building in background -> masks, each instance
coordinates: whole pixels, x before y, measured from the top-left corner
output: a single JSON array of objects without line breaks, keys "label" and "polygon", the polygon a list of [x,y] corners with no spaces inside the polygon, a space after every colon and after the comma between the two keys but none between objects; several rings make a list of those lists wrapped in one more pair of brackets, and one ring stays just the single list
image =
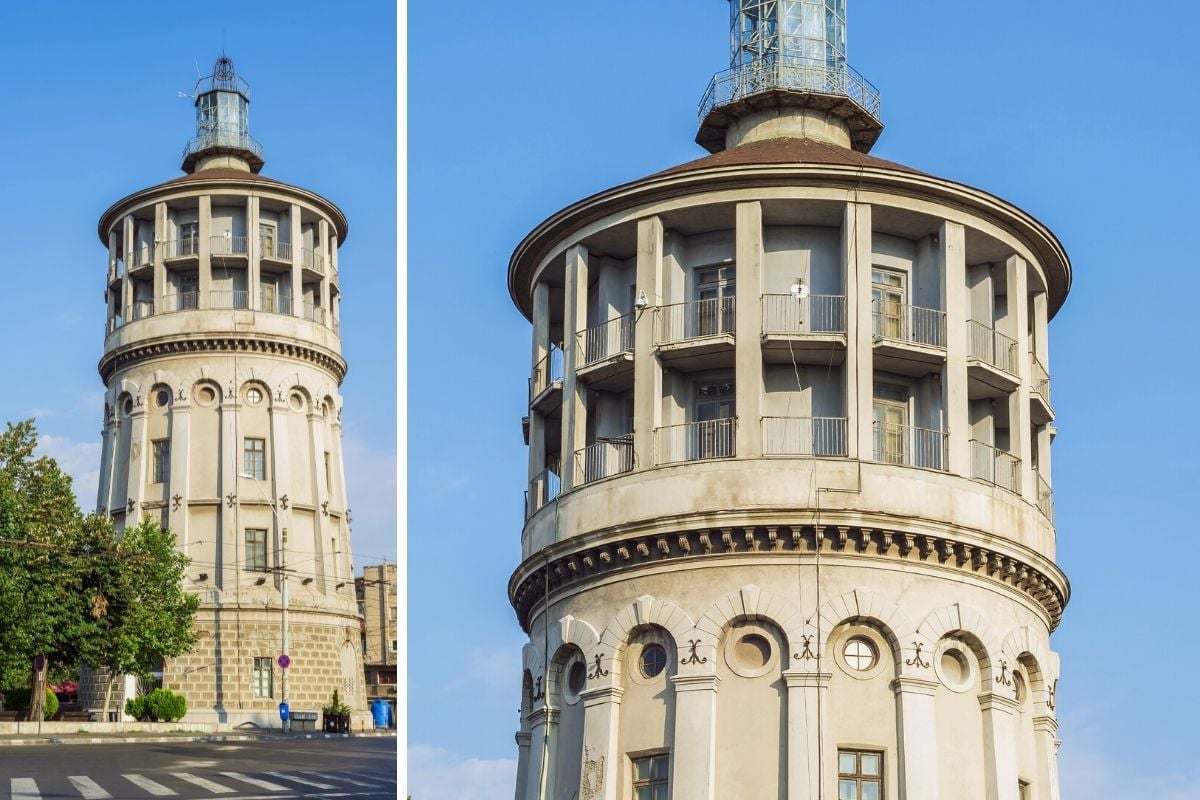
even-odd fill
[{"label": "building in background", "polygon": [[510,295],[532,326],[528,488],[521,561],[509,583],[510,598],[525,633],[517,800],[771,798],[1056,800],[1056,691],[1060,664],[1049,643],[1069,597],[1068,579],[1056,564],[1050,463],[1052,424],[1047,325],[1066,299],[1072,276],[1069,258],[1051,231],[1023,210],[989,193],[868,155],[882,128],[879,93],[846,63],[845,0],[731,0],[731,60],[702,97],[697,140],[711,155],[588,197],[551,215],[520,242],[507,269]]},{"label": "building in background", "polygon": [[359,613],[363,620],[361,645],[364,668],[367,700],[384,699],[392,705],[394,714],[397,697],[397,592],[395,563],[363,566],[363,575],[355,579],[355,590]]},{"label": "building in background", "polygon": [[[248,133],[249,88],[224,55],[196,88],[196,135],[184,147],[183,176],[126,196],[103,213],[97,231],[107,251],[105,340],[99,370],[106,387],[101,473],[97,505],[122,528],[150,516],[176,533],[180,549],[191,559],[186,588],[200,597],[197,649],[163,666],[162,684],[187,696],[189,721],[278,725],[278,704],[286,699],[293,710],[318,711],[336,689],[355,710],[366,711],[342,450],[342,403],[338,390],[347,368],[340,352],[339,246],[347,239],[348,222],[337,206],[313,192],[261,176],[263,149]],[[103,701],[103,677],[85,672],[80,703],[97,708]],[[284,670],[279,656],[287,653],[292,664]]]}]

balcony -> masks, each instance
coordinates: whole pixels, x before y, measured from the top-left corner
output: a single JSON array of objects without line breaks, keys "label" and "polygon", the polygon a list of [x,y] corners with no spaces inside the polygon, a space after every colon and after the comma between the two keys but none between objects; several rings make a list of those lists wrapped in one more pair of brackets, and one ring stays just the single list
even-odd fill
[{"label": "balcony", "polygon": [[1017,495],[1021,495],[1020,460],[1010,453],[973,438],[970,442],[972,478],[978,479],[999,487]]},{"label": "balcony", "polygon": [[736,455],[736,416],[655,428],[657,463],[664,464],[713,459],[731,458]]},{"label": "balcony", "polygon": [[288,315],[292,315],[292,299],[289,293],[269,292],[271,293],[260,291],[260,310],[266,313],[271,313]]},{"label": "balcony", "polygon": [[114,285],[120,283],[126,274],[126,270],[125,259],[121,256],[116,256],[111,265],[108,277],[110,289]]},{"label": "balcony", "polygon": [[267,260],[290,264],[292,260],[292,247],[291,243],[268,239],[260,241],[261,250],[260,255],[261,260]]},{"label": "balcony", "polygon": [[526,519],[558,497],[561,489],[560,478],[557,471],[557,465],[553,465],[542,472],[529,482],[528,488],[525,494],[525,515]]},{"label": "balcony", "polygon": [[165,261],[188,260],[188,261],[197,260],[199,256],[199,237],[188,237],[180,239],[164,241],[159,244],[160,252]]},{"label": "balcony", "polygon": [[845,358],[845,295],[809,295],[801,298],[790,294],[768,294],[761,297],[763,356],[768,363],[802,363],[828,365],[842,363]]},{"label": "balcony", "polygon": [[164,312],[173,312],[189,310],[194,310],[199,308],[198,302],[199,291],[186,291],[173,294],[169,294],[164,297]]},{"label": "balcony", "polygon": [[726,296],[661,306],[656,311],[658,326],[656,340],[660,356],[677,368],[690,369],[702,369],[730,365],[733,353],[736,318],[735,296]]},{"label": "balcony", "polygon": [[633,469],[633,447],[632,434],[611,438],[602,438],[595,443],[575,452],[575,485],[582,485],[629,472]]},{"label": "balcony", "polygon": [[545,414],[561,405],[564,373],[563,353],[561,349],[552,343],[547,353],[534,367],[530,380],[529,400],[531,408]]},{"label": "balcony", "polygon": [[880,463],[945,471],[948,463],[948,433],[941,431],[910,426],[891,424],[875,421],[873,425],[873,460]]},{"label": "balcony", "polygon": [[1016,341],[988,325],[968,319],[968,364],[969,398],[974,399],[989,397],[1003,397],[1015,390],[1019,384]]},{"label": "balcony", "polygon": [[618,391],[629,388],[632,384],[632,367],[635,327],[633,314],[627,314],[577,333],[577,375],[595,388],[608,391]]},{"label": "balcony", "polygon": [[212,257],[225,258],[246,257],[248,253],[248,239],[244,236],[220,236],[210,236],[210,253]]},{"label": "balcony", "polygon": [[1051,402],[1050,378],[1046,369],[1032,352],[1030,355],[1031,372],[1030,379],[1030,394],[1031,418],[1034,424],[1042,425],[1051,422],[1054,417]]},{"label": "balcony", "polygon": [[302,302],[302,314],[303,318],[321,325],[325,324],[326,313],[324,308],[308,301]]},{"label": "balcony", "polygon": [[847,417],[763,417],[762,422],[763,456],[843,457],[847,455]]},{"label": "balcony", "polygon": [[1037,505],[1041,513],[1053,524],[1054,522],[1054,506],[1051,486],[1040,473],[1035,473],[1037,478]]},{"label": "balcony", "polygon": [[306,279],[314,280],[322,278],[325,273],[323,256],[311,249],[302,248],[301,253],[301,265]]},{"label": "balcony", "polygon": [[136,276],[144,271],[149,272],[152,270],[154,262],[154,246],[147,243],[135,247],[133,250],[126,254],[126,263],[130,277]]},{"label": "balcony", "polygon": [[125,309],[124,318],[124,324],[146,318],[154,314],[154,304],[152,300],[143,300],[136,302]]},{"label": "balcony", "polygon": [[215,309],[224,309],[245,310],[249,309],[249,293],[246,291],[214,290],[210,292],[210,308]]},{"label": "balcony", "polygon": [[940,368],[946,361],[946,316],[944,311],[884,300],[874,299],[872,303],[872,329],[876,364],[878,368],[895,373],[917,377]]}]

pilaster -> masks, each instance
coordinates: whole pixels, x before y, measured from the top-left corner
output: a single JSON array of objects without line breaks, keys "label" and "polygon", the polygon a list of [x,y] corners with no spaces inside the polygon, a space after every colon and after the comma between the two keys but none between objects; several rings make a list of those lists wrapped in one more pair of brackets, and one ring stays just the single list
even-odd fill
[{"label": "pilaster", "polygon": [[259,228],[260,197],[252,195],[247,197],[246,225],[247,245],[247,308],[254,310],[261,310],[261,304],[259,296],[262,244]]},{"label": "pilaster", "polygon": [[166,276],[165,260],[167,255],[168,223],[168,211],[166,202],[157,202],[155,206],[154,246],[153,251],[154,264],[153,269],[153,314],[162,314],[165,310],[165,298]]},{"label": "pilaster", "polygon": [[634,467],[648,467],[655,463],[655,429],[661,425],[662,405],[662,370],[655,354],[656,324],[657,316],[654,309],[663,303],[662,291],[663,227],[660,217],[652,217],[638,221],[638,232],[635,297],[646,296],[648,305],[640,310],[635,309],[634,386]]},{"label": "pilaster", "polygon": [[891,683],[896,699],[898,746],[900,800],[939,800],[939,774],[934,697],[938,685],[937,681],[911,677],[899,677]]},{"label": "pilaster", "polygon": [[1027,354],[1030,346],[1029,339],[1027,261],[1013,254],[1005,262],[1008,307],[1008,316],[1012,321],[1007,332],[1016,340],[1016,357],[1014,366],[1020,374],[1017,389],[1008,396],[1010,437],[1009,450],[1020,461],[1018,488],[1023,497],[1036,503],[1037,497],[1036,479],[1032,468],[1031,447],[1030,381],[1031,367]]},{"label": "pilaster", "polygon": [[715,800],[715,784],[717,691],[721,679],[713,674],[697,675],[676,675],[671,679],[675,689],[676,704],[674,742],[671,761],[671,777],[672,795],[691,800]]},{"label": "pilaster", "polygon": [[324,417],[318,410],[318,405],[324,402],[319,398],[313,398],[313,405],[308,415],[309,451],[312,455],[309,465],[309,473],[306,478],[310,483],[316,509],[313,515],[314,553],[326,553],[328,548],[329,557],[326,566],[328,590],[346,580],[339,557],[339,542],[335,540],[330,547],[327,543],[329,527],[327,516],[322,513],[323,504],[329,500],[324,480],[321,475],[323,457],[325,440]]},{"label": "pilaster", "polygon": [[290,230],[291,252],[292,258],[291,275],[292,315],[303,316],[303,286],[302,269],[303,249],[302,226],[302,213],[299,204],[292,204],[288,215]]},{"label": "pilaster", "polygon": [[238,474],[241,468],[242,452],[237,436],[237,417],[240,404],[231,382],[228,393],[220,404],[219,413],[221,458],[218,467],[218,520],[221,541],[212,582],[224,592],[236,591],[240,582],[237,566],[240,560],[238,548],[240,533],[237,529],[237,512]]},{"label": "pilaster", "polygon": [[965,230],[962,224],[944,221],[939,232],[939,256],[942,282],[941,293],[944,303],[946,334],[946,371],[943,381],[943,408],[948,434],[948,472],[959,475],[970,475],[970,427],[969,423],[967,367],[968,337],[967,315],[969,304],[966,282],[965,243]]},{"label": "pilaster", "polygon": [[762,456],[761,404],[763,391],[763,362],[761,348],[761,308],[763,247],[762,208],[759,202],[743,202],[736,205],[735,253],[737,290],[735,313],[735,382],[737,422],[735,451],[738,458],[757,458]]},{"label": "pilaster", "polygon": [[564,291],[563,340],[563,390],[560,483],[562,493],[568,491],[577,483],[574,453],[586,446],[586,386],[575,377],[579,349],[575,346],[576,334],[586,322],[588,275],[588,252],[585,246],[580,244],[569,249],[566,254]]},{"label": "pilaster", "polygon": [[525,800],[550,800],[550,788],[553,784],[549,766],[554,763],[555,734],[559,715],[559,710],[548,707],[539,707],[530,712],[529,716],[531,741]]},{"label": "pilaster", "polygon": [[[549,320],[550,316],[548,284],[538,281],[533,290],[533,330],[530,374],[549,353]],[[529,448],[528,478],[531,482],[546,469],[545,430],[545,421],[542,413],[529,408]]]},{"label": "pilaster", "polygon": [[[324,310],[327,317],[331,313],[330,304],[330,268],[328,254],[328,222],[323,218],[319,220],[320,246],[317,251],[320,259],[320,270],[323,276],[320,282],[320,298],[319,303]],[[326,324],[330,324],[327,319]]]},{"label": "pilaster", "polygon": [[532,736],[529,730],[520,730],[515,735],[515,740],[518,747],[518,759],[514,800],[525,800],[528,794],[531,742]]},{"label": "pilaster", "polygon": [[[190,397],[181,400],[177,397],[172,403],[170,409],[170,474],[168,506],[168,523],[171,530],[176,534],[178,546],[185,552],[188,541],[188,500],[190,496],[189,471],[191,442],[190,423]],[[177,503],[175,497],[179,498]]]},{"label": "pilaster", "polygon": [[130,455],[126,485],[127,501],[125,521],[125,528],[134,527],[141,522],[141,505],[145,497],[145,490],[148,460],[151,447],[146,438],[147,424],[147,409],[150,398],[143,394],[138,394],[134,399],[134,408],[129,418],[131,427],[130,444]]},{"label": "pilaster", "polygon": [[1060,800],[1060,794],[1057,763],[1057,752],[1059,743],[1056,737],[1059,722],[1051,715],[1034,716],[1033,727],[1036,741],[1037,783],[1038,781],[1036,800]]},{"label": "pilaster", "polygon": [[827,724],[829,673],[784,671],[783,675],[787,689],[787,800],[806,800],[821,797],[822,764],[836,764],[832,756],[833,743],[829,741]]},{"label": "pilaster", "polygon": [[624,689],[612,686],[607,686],[586,691],[581,695],[584,705],[583,757],[580,781],[580,792],[586,784],[592,787],[594,800],[617,800],[619,793],[618,779],[619,751],[618,741],[620,705]]},{"label": "pilaster", "polygon": [[985,800],[1018,800],[1018,776],[1016,742],[1016,724],[1015,713],[1018,707],[1014,698],[993,693],[985,693],[978,698],[982,710]]},{"label": "pilaster", "polygon": [[871,296],[872,244],[872,208],[866,204],[848,203],[844,211],[842,235],[842,255],[846,302],[847,348],[845,371],[846,412],[849,419],[847,448],[849,457],[870,460],[873,456],[872,422],[873,380],[873,358],[872,333],[874,324]]},{"label": "pilaster", "polygon": [[211,195],[201,195],[198,202],[198,260],[199,264],[197,309],[206,309],[210,307],[210,295],[212,287],[212,261],[211,250],[212,224]]}]

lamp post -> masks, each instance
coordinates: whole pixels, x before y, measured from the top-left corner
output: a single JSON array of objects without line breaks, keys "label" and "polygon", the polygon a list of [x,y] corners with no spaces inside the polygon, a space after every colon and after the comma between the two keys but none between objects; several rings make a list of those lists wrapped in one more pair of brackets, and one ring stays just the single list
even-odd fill
[{"label": "lamp post", "polygon": [[[281,654],[288,655],[288,615],[289,599],[287,561],[287,529],[283,525],[277,512],[275,502],[267,495],[258,478],[244,471],[237,477],[252,480],[263,499],[267,502],[280,533],[280,548],[277,568],[280,576],[281,596]],[[281,665],[281,704],[288,704],[288,668]],[[291,731],[290,713],[287,719],[281,719],[281,728],[285,731]]]}]

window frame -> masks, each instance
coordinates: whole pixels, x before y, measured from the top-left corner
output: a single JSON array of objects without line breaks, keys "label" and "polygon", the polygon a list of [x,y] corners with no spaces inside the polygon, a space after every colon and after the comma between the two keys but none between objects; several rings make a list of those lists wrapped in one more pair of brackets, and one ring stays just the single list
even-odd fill
[{"label": "window frame", "polygon": [[[245,528],[243,537],[244,545],[244,570],[250,572],[267,572],[269,568],[267,552],[267,528]],[[260,534],[261,539],[256,535],[252,543],[251,533]],[[254,559],[251,558],[251,549],[254,545]]]},{"label": "window frame", "polygon": [[243,437],[243,472],[260,481],[266,481],[266,439],[261,437]]},{"label": "window frame", "polygon": [[[274,687],[273,675],[274,669],[274,658],[255,656],[253,659],[251,677],[251,695],[257,699],[274,699],[273,691]],[[267,685],[263,686],[263,676]]]},{"label": "window frame", "polygon": [[[665,795],[668,799],[670,795],[670,770],[671,766],[670,751],[663,750],[643,753],[629,754],[631,787],[631,796],[634,800],[638,800],[639,794],[639,789],[655,789],[662,786],[665,791]],[[653,777],[654,771],[654,762],[660,758],[666,761],[665,775],[660,778]],[[651,777],[641,779],[637,779],[639,762],[646,762],[648,772]],[[658,793],[652,791],[652,797]]]},{"label": "window frame", "polygon": [[[837,752],[838,764],[838,797],[841,798],[841,791],[843,782],[853,781],[855,785],[855,796],[852,800],[862,800],[862,793],[861,789],[864,783],[872,783],[878,786],[878,800],[885,800],[885,751],[866,748],[838,747]],[[862,769],[862,759],[863,755],[876,757],[878,761],[878,774],[865,774]],[[853,755],[855,759],[855,771],[850,773],[843,772],[841,763],[843,755]]]},{"label": "window frame", "polygon": [[152,439],[152,483],[159,484],[168,484],[170,479],[170,438]]}]

